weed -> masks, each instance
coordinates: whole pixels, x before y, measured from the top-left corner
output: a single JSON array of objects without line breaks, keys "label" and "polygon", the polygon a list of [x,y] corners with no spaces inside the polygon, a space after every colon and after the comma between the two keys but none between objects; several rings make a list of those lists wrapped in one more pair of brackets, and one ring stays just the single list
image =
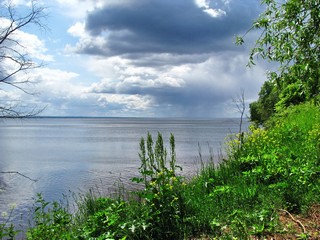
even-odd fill
[{"label": "weed", "polygon": [[181,177],[176,174],[177,170],[181,169],[176,163],[175,142],[174,137],[171,133],[170,140],[170,158],[167,160],[167,151],[164,146],[162,135],[159,133],[155,144],[150,133],[148,133],[146,142],[142,137],[140,144],[140,152],[141,166],[139,170],[141,177],[132,179],[134,182],[143,183],[145,188],[137,193],[142,200],[142,202],[148,209],[147,224],[151,226],[150,236],[155,239],[163,238],[178,239],[183,237],[180,230],[183,224],[184,218],[184,202],[182,198],[182,190],[183,182]]},{"label": "weed", "polygon": [[50,203],[44,200],[41,194],[37,194],[37,198],[35,202],[34,210],[33,223],[34,226],[30,226],[27,232],[27,239],[43,239],[44,237],[47,239],[71,239],[72,234],[69,230],[71,229],[71,214],[57,202]]},{"label": "weed", "polygon": [[12,218],[15,207],[14,205],[11,205],[9,214],[6,212],[2,212],[2,216],[4,219],[5,220],[1,223],[0,224],[0,239],[15,239],[16,235],[20,232],[21,232],[20,230],[16,230],[14,224],[10,222],[11,218]]}]

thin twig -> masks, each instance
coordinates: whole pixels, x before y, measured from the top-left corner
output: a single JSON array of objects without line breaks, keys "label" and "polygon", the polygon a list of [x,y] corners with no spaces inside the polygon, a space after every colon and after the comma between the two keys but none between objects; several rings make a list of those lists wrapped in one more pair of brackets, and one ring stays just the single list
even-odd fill
[{"label": "thin twig", "polygon": [[5,171],[7,172],[1,171],[0,174],[17,174],[32,181],[37,182],[38,180],[37,179],[33,179],[19,172],[15,171]]},{"label": "thin twig", "polygon": [[285,213],[295,222],[302,228],[304,234],[306,234],[306,231],[305,226],[301,223],[302,222],[298,220],[293,217],[288,211],[283,209],[279,209],[279,210],[284,212]]}]

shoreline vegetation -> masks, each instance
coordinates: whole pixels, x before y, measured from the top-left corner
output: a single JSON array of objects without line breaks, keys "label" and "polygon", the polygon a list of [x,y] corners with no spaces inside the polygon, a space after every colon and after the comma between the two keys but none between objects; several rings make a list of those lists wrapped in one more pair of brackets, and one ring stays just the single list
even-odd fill
[{"label": "shoreline vegetation", "polygon": [[[216,165],[213,161],[203,162],[200,172],[191,179],[186,179],[179,174],[180,168],[176,160],[174,135],[169,138],[170,146],[169,150],[165,149],[161,132],[155,141],[150,134],[140,140],[140,153],[141,165],[138,171],[140,176],[132,179],[133,184],[140,184],[142,190],[130,191],[122,188],[113,196],[96,196],[91,192],[78,198],[76,212],[72,213],[68,207],[58,202],[47,202],[40,193],[35,202],[31,223],[25,234],[25,238],[30,240],[41,239],[77,239],[82,240],[123,239],[320,239],[320,109],[319,26],[320,19],[319,8],[319,1],[309,0],[304,1],[290,0],[285,1],[261,0],[264,10],[244,35],[236,37],[236,44],[242,45],[247,34],[255,30],[261,33],[250,52],[248,65],[253,66],[258,58],[264,59],[278,66],[277,70],[268,71],[267,80],[261,88],[258,100],[250,104],[250,118],[253,123],[248,131],[231,137],[226,145],[227,157]],[[4,221],[0,223],[0,239],[15,239],[19,232],[10,221],[14,207]],[[28,113],[18,112],[10,106],[3,108],[8,117],[34,116],[34,112]],[[13,31],[4,31],[6,39]],[[240,98],[240,103],[245,107],[244,98]],[[5,82],[17,88],[15,82]]]},{"label": "shoreline vegetation", "polygon": [[[198,174],[188,180],[179,174],[181,169],[176,160],[174,134],[169,138],[170,148],[166,149],[160,132],[155,140],[149,133],[140,143],[140,153],[141,165],[138,171],[140,176],[132,179],[132,183],[141,185],[141,190],[129,191],[120,187],[118,193],[112,196],[95,195],[92,191],[78,198],[77,209],[73,214],[64,203],[48,202],[39,194],[34,207],[32,221],[25,235],[25,239],[320,239],[320,111],[318,106],[310,103],[305,103],[287,109],[280,114],[276,114],[268,120],[263,128],[251,125],[250,130],[242,134],[231,136],[226,146],[228,156],[217,165],[210,161],[202,160],[202,165]],[[1,239],[16,239],[18,231],[11,223],[8,215],[8,221],[0,224]]]}]

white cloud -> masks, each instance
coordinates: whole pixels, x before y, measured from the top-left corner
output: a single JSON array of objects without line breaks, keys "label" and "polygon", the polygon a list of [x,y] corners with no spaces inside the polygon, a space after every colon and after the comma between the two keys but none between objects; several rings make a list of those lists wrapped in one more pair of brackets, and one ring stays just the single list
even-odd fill
[{"label": "white cloud", "polygon": [[43,88],[41,89],[48,93],[48,89],[51,93],[58,95],[61,95],[67,97],[70,95],[77,95],[81,94],[81,90],[83,89],[72,82],[72,81],[76,79],[79,75],[79,74],[72,72],[63,71],[58,69],[42,68],[33,72],[32,77],[32,78],[37,80],[37,83],[38,87]]},{"label": "white cloud", "polygon": [[209,8],[209,2],[211,1],[207,0],[195,0],[196,5],[200,8],[205,8],[205,9]]},{"label": "white cloud", "polygon": [[81,37],[79,38],[86,36],[87,36],[85,30],[85,23],[81,22],[78,22],[76,23],[70,27],[67,31],[68,33],[75,37]]},{"label": "white cloud", "polygon": [[103,45],[104,47],[106,43],[106,39],[102,36],[100,36],[94,37],[88,34],[85,30],[85,24],[81,22],[77,22],[68,29],[67,31],[71,36],[80,38],[79,39],[79,40],[75,46],[73,46],[69,44],[66,45],[64,49],[66,53],[74,53],[78,52],[78,50],[83,48],[85,46],[91,48],[103,48]]},{"label": "white cloud", "polygon": [[[210,5],[210,0],[195,0],[195,4],[200,8],[206,13],[211,16],[211,17],[216,18],[226,15],[226,12],[220,8],[211,8]],[[223,5],[229,4],[229,1],[226,1]]]},{"label": "white cloud", "polygon": [[0,91],[0,97],[1,101],[7,101],[7,105],[15,105],[16,102],[20,106],[24,106],[24,109],[28,109],[29,107],[39,109],[46,107],[45,111],[41,114],[48,115],[68,115],[68,111],[78,102],[86,98],[86,87],[76,83],[76,79],[79,75],[72,72],[63,71],[58,69],[42,68],[38,68],[27,74],[31,84],[22,85],[23,89],[32,94],[27,94],[17,89],[5,89],[8,91]]},{"label": "white cloud", "polygon": [[99,104],[103,107],[108,107],[108,105],[114,105],[114,104],[118,106],[118,111],[121,112],[128,112],[134,110],[139,110],[139,111],[148,109],[152,103],[151,97],[138,95],[137,94],[133,95],[126,95],[120,94],[122,95],[114,94],[104,94],[100,96],[98,100]]},{"label": "white cloud", "polygon": [[226,12],[220,9],[217,9],[207,8],[203,10],[203,11],[212,17],[216,18],[226,15]]},{"label": "white cloud", "polygon": [[[38,36],[24,32],[20,31],[16,31],[16,38],[22,40],[19,40],[20,42],[31,58],[37,59],[41,61],[47,62],[55,60],[53,59],[55,58],[51,55],[45,53],[49,50],[45,47],[45,42],[39,39]],[[22,48],[21,51],[23,50]]]},{"label": "white cloud", "polygon": [[[36,59],[42,61],[53,61],[53,56],[45,53],[49,50],[45,47],[45,42],[41,40],[38,36],[19,30],[15,30],[10,36],[10,37],[13,41],[9,42],[5,42],[2,44],[11,44],[10,48],[11,47],[18,52],[23,55],[27,55],[33,59],[36,60]],[[2,31],[9,27],[11,23],[12,22],[8,19],[4,18],[0,18],[0,30]],[[14,43],[14,44],[11,43],[15,40],[18,44]]]},{"label": "white cloud", "polygon": [[[92,93],[92,88],[84,85],[78,82],[80,75],[74,72],[64,71],[58,69],[42,68],[34,71],[30,77],[37,80],[34,87],[39,94],[25,98],[33,102],[38,103],[39,106],[47,106],[42,115],[65,116],[75,115],[90,116],[111,116],[132,115],[146,111],[152,106],[152,98],[149,96],[145,96],[137,94],[98,94]],[[20,93],[15,93],[15,99],[20,98]]]},{"label": "white cloud", "polygon": [[55,0],[58,4],[58,5],[61,10],[60,12],[66,16],[73,19],[81,19],[85,17],[88,11],[92,11],[94,8],[102,6],[104,1],[102,0]]},{"label": "white cloud", "polygon": [[179,88],[184,86],[185,82],[182,78],[191,70],[190,67],[186,65],[178,66],[169,66],[165,68],[161,67],[153,67],[135,66],[133,60],[123,59],[120,57],[115,57],[103,59],[104,58],[96,58],[92,57],[89,62],[88,65],[92,73],[102,78],[101,82],[92,84],[91,88],[93,92],[99,92],[122,93],[130,92],[133,88],[138,89],[159,89],[167,87],[170,88]]}]

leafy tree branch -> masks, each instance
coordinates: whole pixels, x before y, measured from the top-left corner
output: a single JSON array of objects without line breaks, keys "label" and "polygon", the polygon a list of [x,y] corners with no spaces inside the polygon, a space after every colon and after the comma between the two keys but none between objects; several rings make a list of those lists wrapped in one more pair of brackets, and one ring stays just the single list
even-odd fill
[{"label": "leafy tree branch", "polygon": [[[291,105],[295,105],[303,102],[310,101],[319,102],[320,83],[319,79],[320,75],[320,67],[319,63],[320,57],[320,0],[289,0],[285,1],[267,0],[260,1],[266,6],[265,10],[253,24],[251,29],[248,32],[258,29],[261,33],[256,42],[249,55],[249,66],[254,65],[258,57],[273,62],[279,63],[279,67],[277,71],[269,71],[268,76],[268,88],[273,88],[269,92],[276,95],[270,103],[272,105],[265,105],[266,103],[260,96],[258,101],[252,105],[256,108],[258,106],[263,113],[263,108],[268,109],[274,109],[264,116],[255,114],[251,120],[261,122],[270,117],[273,112],[279,112]],[[236,37],[236,44],[243,44],[245,35]],[[261,89],[262,93],[258,95],[263,95],[263,89]],[[251,110],[257,113],[257,109]],[[267,87],[265,84],[263,88]]]}]

